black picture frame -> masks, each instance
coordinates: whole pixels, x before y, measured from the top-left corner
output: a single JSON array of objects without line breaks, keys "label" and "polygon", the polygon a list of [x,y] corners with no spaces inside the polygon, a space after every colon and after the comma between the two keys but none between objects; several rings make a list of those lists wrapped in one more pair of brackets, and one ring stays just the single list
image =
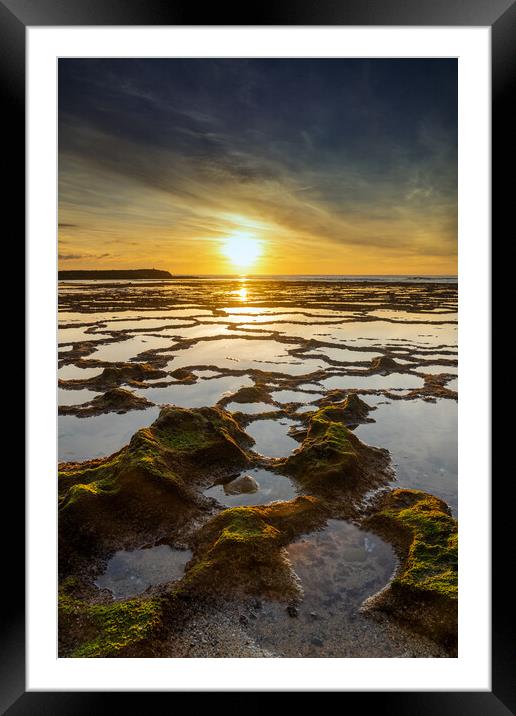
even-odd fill
[{"label": "black picture frame", "polygon": [[[7,208],[13,220],[13,242],[23,248],[21,218],[25,212],[25,30],[29,26],[126,25],[292,25],[491,26],[492,37],[492,236],[512,227],[512,183],[505,178],[511,176],[514,165],[514,114],[509,109],[515,84],[516,4],[513,0],[344,0],[278,0],[240,9],[213,4],[200,8],[191,3],[162,0],[0,0],[0,85],[4,144],[3,173],[8,179]],[[384,713],[457,715],[474,714],[501,716],[516,712],[516,673],[515,644],[511,637],[513,597],[506,581],[511,537],[509,533],[511,501],[509,492],[514,490],[512,476],[508,471],[502,485],[493,491],[492,692],[348,692],[341,694],[346,708],[358,697],[360,707],[380,708]],[[11,716],[23,714],[93,714],[113,707],[112,692],[25,692],[24,532],[24,486],[18,461],[15,474],[9,481],[9,491],[4,506],[4,541],[10,547],[4,555],[4,574],[10,574],[10,587],[3,592],[7,597],[3,610],[2,653],[0,660],[0,709]],[[137,706],[156,694],[130,694],[132,708]]]}]

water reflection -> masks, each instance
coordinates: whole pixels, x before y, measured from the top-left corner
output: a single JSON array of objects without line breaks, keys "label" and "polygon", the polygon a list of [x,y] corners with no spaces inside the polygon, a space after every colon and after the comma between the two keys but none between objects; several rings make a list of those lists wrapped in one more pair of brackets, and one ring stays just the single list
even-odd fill
[{"label": "water reflection", "polygon": [[229,507],[254,505],[265,504],[275,501],[287,501],[293,499],[297,494],[293,483],[286,477],[261,468],[258,468],[250,470],[242,471],[238,477],[249,475],[258,483],[258,490],[253,493],[244,493],[232,495],[226,493],[223,485],[216,485],[206,490],[205,495],[216,498],[223,505]]},{"label": "water reflection", "polygon": [[375,422],[360,425],[354,430],[359,438],[370,445],[381,446],[389,450],[396,467],[397,477],[396,486],[419,489],[434,494],[443,499],[457,512],[457,461],[457,404],[455,400],[438,399],[436,404],[419,400],[395,400],[387,404],[379,403],[374,413]]},{"label": "water reflection", "polygon": [[386,375],[376,374],[364,376],[356,375],[336,375],[326,378],[321,381],[325,388],[330,389],[340,389],[345,390],[350,388],[359,389],[403,389],[424,387],[424,379],[418,376],[404,373],[397,373],[393,372]]},{"label": "water reflection", "polygon": [[296,375],[301,375],[324,366],[324,362],[303,360],[298,357],[290,356],[289,350],[300,347],[296,345],[285,346],[273,340],[235,338],[230,340],[222,339],[205,341],[201,340],[195,344],[184,349],[177,351],[167,365],[167,370],[174,370],[178,368],[193,366],[215,366],[219,368],[240,369],[259,369],[263,371],[281,372]]},{"label": "water reflection", "polygon": [[129,442],[131,437],[138,429],[149,426],[159,415],[159,407],[153,407],[145,410],[135,411],[130,411],[124,414],[117,414],[115,418],[110,414],[104,414],[92,417],[81,418],[67,415],[58,417],[58,461],[81,461],[109,455],[120,449]]},{"label": "water reflection", "polygon": [[255,440],[255,444],[252,449],[259,454],[270,457],[281,457],[289,455],[293,450],[299,447],[299,443],[287,434],[289,430],[292,426],[299,425],[296,421],[289,419],[281,419],[277,420],[267,419],[252,421],[246,428],[246,432]]},{"label": "water reflection", "polygon": [[58,390],[58,405],[63,406],[74,406],[83,404],[92,400],[100,395],[100,393],[85,389],[77,390],[68,390],[60,388]]},{"label": "water reflection", "polygon": [[101,361],[112,362],[126,362],[135,357],[141,353],[154,349],[171,347],[172,341],[170,337],[159,337],[147,335],[142,336],[138,335],[121,341],[101,345],[98,349],[88,356],[89,358]]},{"label": "water reflection", "polygon": [[321,393],[310,393],[297,390],[279,390],[271,393],[271,396],[274,401],[285,404],[290,402],[297,403],[308,403],[313,402],[325,396]]},{"label": "water reflection", "polygon": [[225,376],[200,380],[191,384],[174,384],[164,387],[154,387],[136,390],[136,394],[160,405],[172,404],[182,407],[198,407],[215,405],[221,398],[229,393],[234,393],[242,387],[252,386],[253,382],[249,377],[245,376]]},{"label": "water reflection", "polygon": [[167,545],[160,545],[151,548],[147,548],[131,551],[119,551],[115,553],[108,563],[105,573],[97,578],[95,582],[97,587],[111,591],[115,599],[126,599],[142,593],[150,586],[164,584],[181,579],[185,566],[192,556],[191,551],[174,549]]},{"label": "water reflection", "polygon": [[279,409],[276,406],[261,402],[245,403],[232,402],[225,406],[226,410],[233,412],[239,412],[250,415],[253,414],[258,414],[266,412],[273,412]]},{"label": "water reflection", "polygon": [[58,369],[58,379],[65,380],[86,380],[98,376],[103,372],[103,368],[93,367],[83,367],[72,364],[68,364]]},{"label": "water reflection", "polygon": [[305,593],[295,618],[288,615],[284,605],[266,602],[256,612],[256,619],[249,622],[251,635],[263,646],[279,656],[292,657],[368,657],[435,656],[441,655],[438,647],[396,627],[392,628],[363,615],[358,611],[363,601],[384,587],[394,572],[397,562],[392,548],[373,533],[362,531],[352,524],[337,520],[329,520],[326,529],[305,536],[288,547],[288,555]]}]

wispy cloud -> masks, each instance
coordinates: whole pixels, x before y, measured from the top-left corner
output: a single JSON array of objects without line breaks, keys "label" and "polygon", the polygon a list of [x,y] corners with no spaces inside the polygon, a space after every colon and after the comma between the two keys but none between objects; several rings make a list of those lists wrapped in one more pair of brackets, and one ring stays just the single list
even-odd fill
[{"label": "wispy cloud", "polygon": [[100,259],[110,257],[113,255],[108,253],[98,254],[90,254],[58,253],[58,260],[67,260],[90,259]]},{"label": "wispy cloud", "polygon": [[95,249],[87,258],[113,258],[99,252],[107,240],[118,245],[117,255],[147,256],[152,246],[163,253],[190,244],[192,271],[196,262],[192,241],[215,242],[244,221],[255,222],[270,243],[269,261],[283,253],[283,244],[299,247],[308,255],[316,255],[315,245],[325,247],[344,262],[360,254],[371,262],[374,253],[413,264],[417,256],[431,265],[456,261],[456,61],[199,61],[60,61],[60,213],[64,227],[75,227],[77,258],[83,241]]}]

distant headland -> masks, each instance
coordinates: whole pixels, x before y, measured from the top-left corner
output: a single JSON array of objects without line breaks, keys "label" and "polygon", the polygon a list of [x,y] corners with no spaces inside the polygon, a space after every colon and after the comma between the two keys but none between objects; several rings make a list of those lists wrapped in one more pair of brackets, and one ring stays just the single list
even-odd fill
[{"label": "distant headland", "polygon": [[110,280],[117,279],[169,279],[173,278],[169,271],[154,269],[138,269],[134,270],[62,270],[58,271],[58,280],[85,280],[106,279]]}]

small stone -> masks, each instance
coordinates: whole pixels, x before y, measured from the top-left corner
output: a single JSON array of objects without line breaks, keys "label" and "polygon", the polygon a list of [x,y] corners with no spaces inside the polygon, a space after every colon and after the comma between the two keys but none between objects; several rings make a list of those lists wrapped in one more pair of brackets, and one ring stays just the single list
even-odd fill
[{"label": "small stone", "polygon": [[311,613],[310,611],[310,616],[312,619],[316,619],[318,618],[318,614],[317,613],[312,611]]},{"label": "small stone", "polygon": [[297,617],[299,613],[297,607],[294,605],[289,605],[287,608],[287,612],[290,617]]},{"label": "small stone", "polygon": [[248,619],[244,614],[240,615],[239,620],[240,624],[247,626],[248,622]]},{"label": "small stone", "polygon": [[259,488],[259,484],[251,475],[244,475],[224,485],[224,491],[226,495],[233,495],[245,493],[256,493]]},{"label": "small stone", "polygon": [[311,644],[317,646],[322,647],[324,644],[324,642],[320,639],[316,637],[313,637],[311,640]]}]

